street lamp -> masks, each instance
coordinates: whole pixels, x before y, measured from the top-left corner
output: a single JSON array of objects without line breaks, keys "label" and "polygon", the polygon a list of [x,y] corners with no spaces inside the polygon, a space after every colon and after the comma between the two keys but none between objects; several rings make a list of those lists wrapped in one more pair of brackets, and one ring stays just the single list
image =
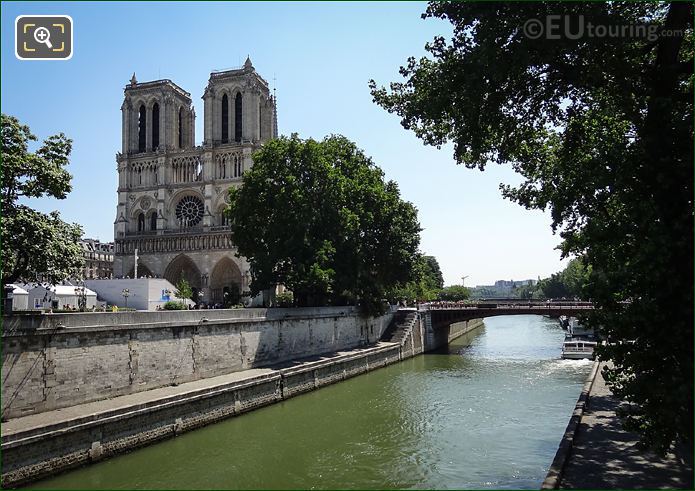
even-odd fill
[{"label": "street lamp", "polygon": [[127,300],[130,294],[129,289],[125,288],[126,289],[123,289],[121,293],[125,300],[125,308],[127,308]]}]

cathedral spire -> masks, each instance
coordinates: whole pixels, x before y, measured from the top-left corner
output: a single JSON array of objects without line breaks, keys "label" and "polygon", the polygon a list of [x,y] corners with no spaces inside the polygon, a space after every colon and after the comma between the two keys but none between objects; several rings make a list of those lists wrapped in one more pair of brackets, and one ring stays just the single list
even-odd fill
[{"label": "cathedral spire", "polygon": [[137,81],[135,72],[133,72],[133,74],[130,80],[131,85],[137,85]]},{"label": "cathedral spire", "polygon": [[250,57],[251,56],[247,55],[247,58],[245,62],[243,67],[246,69],[251,68],[253,68],[252,61],[251,63]]}]

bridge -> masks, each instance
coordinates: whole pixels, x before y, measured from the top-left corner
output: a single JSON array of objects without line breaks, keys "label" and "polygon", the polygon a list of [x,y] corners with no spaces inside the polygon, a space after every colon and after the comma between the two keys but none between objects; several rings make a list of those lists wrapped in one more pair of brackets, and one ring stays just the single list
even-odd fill
[{"label": "bridge", "polygon": [[515,299],[482,300],[476,304],[452,302],[437,302],[421,304],[417,308],[401,308],[396,311],[390,324],[381,337],[381,341],[400,343],[402,352],[409,356],[436,349],[447,344],[456,338],[480,326],[480,319],[487,317],[505,315],[542,315],[551,317],[574,316],[591,312],[595,306],[589,302],[564,301],[538,302]]},{"label": "bridge", "polygon": [[434,330],[455,323],[469,320],[502,315],[542,315],[552,317],[559,317],[563,315],[570,317],[588,313],[594,309],[593,304],[589,302],[536,302],[520,301],[499,303],[494,301],[485,301],[475,304],[462,304],[442,302],[421,305],[419,309],[421,316],[428,317]]}]

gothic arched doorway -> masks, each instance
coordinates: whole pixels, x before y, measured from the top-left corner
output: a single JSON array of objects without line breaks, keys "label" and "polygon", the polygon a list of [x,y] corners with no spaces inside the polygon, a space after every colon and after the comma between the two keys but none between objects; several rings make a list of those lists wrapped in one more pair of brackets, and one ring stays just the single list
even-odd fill
[{"label": "gothic arched doorway", "polygon": [[197,302],[198,293],[202,287],[201,282],[201,274],[198,268],[190,258],[183,253],[172,260],[167,267],[164,274],[164,278],[168,280],[175,288],[180,279],[185,279],[189,284],[193,290],[193,300]]},{"label": "gothic arched doorway", "polygon": [[224,257],[215,265],[210,278],[210,299],[212,303],[219,303],[226,306],[233,305],[239,302],[241,295],[241,273],[238,267],[230,257]]},{"label": "gothic arched doorway", "polygon": [[[148,266],[138,261],[138,275],[137,273],[138,278],[150,277],[153,278],[154,276]],[[132,267],[129,272],[128,275],[129,278],[135,278],[135,274],[134,267]]]}]

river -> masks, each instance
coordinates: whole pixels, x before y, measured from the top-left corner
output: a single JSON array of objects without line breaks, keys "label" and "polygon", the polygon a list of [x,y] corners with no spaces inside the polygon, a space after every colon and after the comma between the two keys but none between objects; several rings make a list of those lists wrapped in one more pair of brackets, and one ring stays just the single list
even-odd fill
[{"label": "river", "polygon": [[529,315],[486,318],[485,326],[458,339],[440,352],[426,354],[236,417],[121,456],[35,483],[34,488],[132,489],[309,488],[477,488],[538,488],[546,475],[592,362],[558,359],[564,334],[556,320]]}]

